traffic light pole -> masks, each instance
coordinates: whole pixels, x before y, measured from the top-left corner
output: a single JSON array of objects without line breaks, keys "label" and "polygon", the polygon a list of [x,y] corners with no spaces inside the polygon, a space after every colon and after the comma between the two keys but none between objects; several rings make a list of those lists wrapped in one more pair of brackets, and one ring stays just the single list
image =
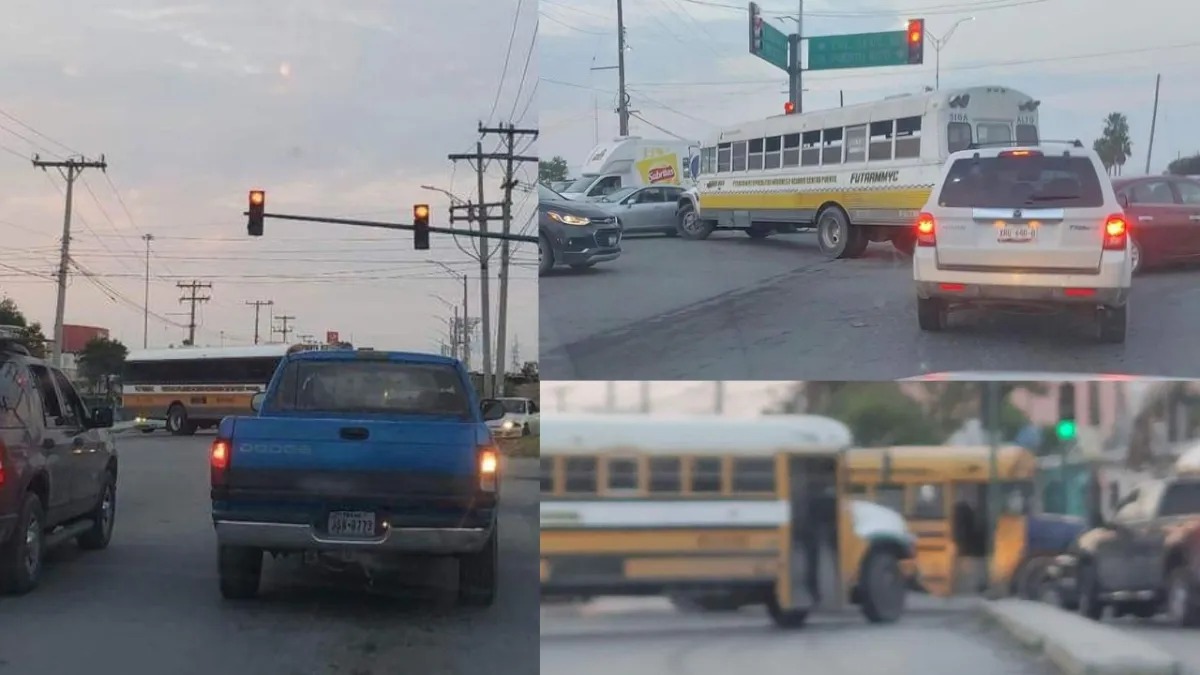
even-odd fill
[{"label": "traffic light pole", "polygon": [[804,0],[798,0],[799,4],[797,18],[797,29],[795,34],[789,35],[789,98],[794,106],[794,111],[797,115],[803,112],[802,99],[803,88],[802,83],[802,69],[801,48],[803,37],[803,24]]},{"label": "traffic light pole", "polygon": [[[264,213],[263,218],[292,221],[347,225],[394,230],[415,231],[415,226],[411,224],[352,219],[311,216],[292,214]],[[493,233],[485,233],[476,231],[437,227],[430,226],[427,231],[434,233],[489,239],[504,239],[515,241],[534,243],[538,241],[536,236],[528,235]],[[249,210],[242,214],[249,216]]]}]

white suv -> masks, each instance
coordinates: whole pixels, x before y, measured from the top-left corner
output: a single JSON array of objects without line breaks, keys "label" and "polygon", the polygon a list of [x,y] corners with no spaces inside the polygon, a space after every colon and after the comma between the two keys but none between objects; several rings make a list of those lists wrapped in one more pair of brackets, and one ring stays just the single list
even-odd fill
[{"label": "white suv", "polygon": [[975,306],[1056,306],[1095,313],[1101,341],[1117,343],[1125,341],[1127,309],[1132,270],[1127,220],[1099,157],[1076,140],[1072,143],[971,149],[952,153],[916,224],[917,241],[912,267],[918,296],[918,316],[921,329],[934,332],[945,328],[950,309]]}]

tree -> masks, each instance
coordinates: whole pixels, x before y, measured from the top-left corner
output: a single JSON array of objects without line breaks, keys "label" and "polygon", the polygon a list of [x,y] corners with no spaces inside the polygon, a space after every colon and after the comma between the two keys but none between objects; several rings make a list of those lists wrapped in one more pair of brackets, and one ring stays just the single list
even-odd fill
[{"label": "tree", "polygon": [[1112,112],[1104,119],[1104,128],[1100,138],[1094,141],[1093,148],[1100,158],[1110,175],[1121,175],[1121,169],[1132,153],[1132,145],[1128,120],[1124,114],[1119,112]]},{"label": "tree", "polygon": [[83,348],[78,357],[80,375],[94,387],[105,380],[107,376],[115,376],[121,373],[128,351],[127,347],[119,341],[103,337],[93,337]]},{"label": "tree", "polygon": [[5,296],[0,299],[0,326],[15,326],[23,329],[24,335],[22,341],[31,354],[39,358],[45,358],[46,339],[43,333],[40,323],[36,322],[30,323],[12,298]]},{"label": "tree", "polygon": [[901,390],[897,383],[865,383],[839,389],[830,402],[830,409],[826,414],[840,420],[851,428],[856,444],[863,447],[876,447],[894,445],[923,445],[938,444],[944,439],[925,416],[919,403]]},{"label": "tree", "polygon": [[1168,173],[1175,175],[1184,175],[1189,176],[1200,175],[1200,152],[1190,157],[1182,157],[1171,162],[1168,166]]},{"label": "tree", "polygon": [[569,171],[567,161],[562,157],[556,155],[549,160],[539,161],[539,181],[544,183],[567,180]]}]

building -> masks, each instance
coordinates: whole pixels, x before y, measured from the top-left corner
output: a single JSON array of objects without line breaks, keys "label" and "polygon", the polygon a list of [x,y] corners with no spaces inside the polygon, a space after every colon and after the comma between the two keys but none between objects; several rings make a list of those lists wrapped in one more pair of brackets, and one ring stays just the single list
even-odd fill
[{"label": "building", "polygon": [[110,335],[108,328],[68,324],[63,325],[62,369],[65,375],[73,381],[78,382],[78,355],[91,340],[98,338],[108,339]]}]

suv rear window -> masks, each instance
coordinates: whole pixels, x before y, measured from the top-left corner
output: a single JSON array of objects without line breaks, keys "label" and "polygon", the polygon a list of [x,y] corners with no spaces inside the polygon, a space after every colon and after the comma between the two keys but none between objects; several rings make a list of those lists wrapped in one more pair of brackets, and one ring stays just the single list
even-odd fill
[{"label": "suv rear window", "polygon": [[352,361],[300,361],[291,361],[285,368],[271,404],[272,410],[308,412],[446,415],[469,420],[472,412],[457,370],[451,366],[383,361],[356,362]]},{"label": "suv rear window", "polygon": [[1040,207],[1048,208],[1099,207],[1104,205],[1104,195],[1099,177],[1090,159],[1083,157],[1045,156],[969,158],[955,160],[938,197],[939,206],[946,207],[1001,208]]}]

